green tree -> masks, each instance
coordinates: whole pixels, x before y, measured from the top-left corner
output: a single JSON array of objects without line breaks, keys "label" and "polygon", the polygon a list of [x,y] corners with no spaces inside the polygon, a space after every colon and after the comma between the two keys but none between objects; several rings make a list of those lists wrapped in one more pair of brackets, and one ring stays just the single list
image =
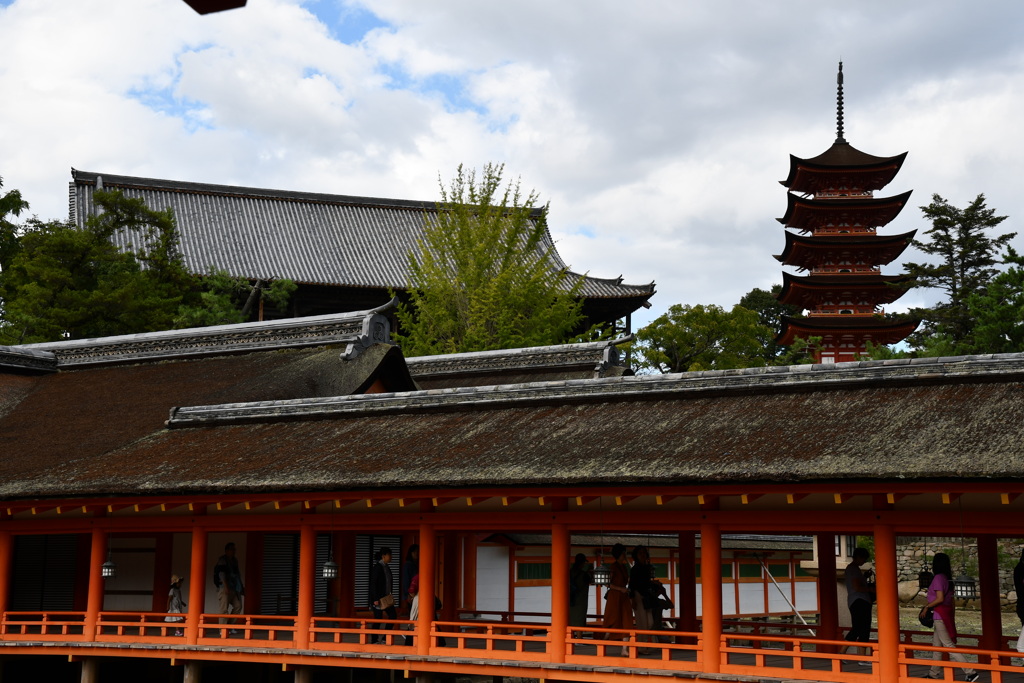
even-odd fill
[{"label": "green tree", "polygon": [[678,304],[637,332],[637,342],[633,348],[639,360],[638,369],[668,373],[702,370],[765,366],[762,341],[771,330],[758,322],[758,313],[737,305],[729,312],[716,305],[687,305]]},{"label": "green tree", "polygon": [[[187,295],[193,280],[181,264],[174,221],[170,211],[154,212],[137,199],[129,199],[117,192],[97,192],[95,198],[100,211],[88,219],[83,230],[68,222],[29,220],[18,237],[18,248],[0,277],[0,295],[4,300],[4,321],[0,337],[5,343],[23,343],[103,336],[170,328],[174,313]],[[119,232],[127,232],[138,247],[134,252],[120,251],[112,240]]]},{"label": "green tree", "polygon": [[539,207],[537,193],[522,194],[519,182],[502,185],[503,165],[487,164],[478,179],[474,170],[467,173],[461,165],[448,188],[441,181],[441,198],[436,215],[430,216],[417,250],[409,255],[411,282],[407,300],[398,306],[399,342],[407,356],[476,351],[563,343],[572,338],[583,322],[582,305],[579,295],[581,284],[558,261],[546,227],[547,206]]},{"label": "green tree", "polygon": [[253,310],[261,299],[278,308],[284,308],[297,286],[292,280],[280,279],[271,281],[259,280],[254,284],[245,278],[232,276],[222,270],[213,270],[202,280],[202,289],[196,301],[180,306],[174,319],[174,327],[186,328],[238,323],[250,320]]},{"label": "green tree", "polygon": [[920,348],[927,347],[927,337],[936,335],[947,338],[957,350],[968,347],[974,324],[968,305],[970,297],[983,294],[989,282],[999,271],[994,267],[1001,262],[1000,253],[1017,233],[1009,233],[993,237],[986,233],[1002,223],[1008,217],[995,215],[995,210],[986,207],[984,194],[979,194],[964,210],[951,205],[943,198],[935,193],[932,203],[920,208],[933,225],[925,233],[927,241],[915,240],[914,245],[924,253],[939,257],[939,263],[906,263],[905,270],[913,279],[911,287],[940,289],[946,298],[932,308],[915,310],[911,313],[924,319],[923,327],[909,338],[910,344]]},{"label": "green tree", "polygon": [[[9,220],[8,216],[19,216],[21,212],[29,208],[29,204],[23,200],[19,190],[12,190],[0,195],[0,272],[5,271],[20,245],[18,240],[19,232],[18,226]],[[3,184],[2,176],[0,179],[0,190],[2,190]]]},{"label": "green tree", "polygon": [[1012,264],[1007,270],[998,274],[991,280],[983,293],[972,294],[967,301],[968,309],[974,321],[971,350],[975,353],[1003,353],[1024,351],[1024,257],[1017,253],[1012,247],[1008,247],[1004,263]]},{"label": "green tree", "polygon": [[775,340],[782,331],[782,316],[798,316],[802,310],[795,306],[779,302],[777,296],[781,291],[781,284],[774,284],[769,292],[759,288],[753,289],[741,298],[739,305],[758,314],[758,323],[763,327],[761,341],[763,351],[762,356],[767,364],[775,364],[780,358],[786,354],[787,349],[778,345]]}]

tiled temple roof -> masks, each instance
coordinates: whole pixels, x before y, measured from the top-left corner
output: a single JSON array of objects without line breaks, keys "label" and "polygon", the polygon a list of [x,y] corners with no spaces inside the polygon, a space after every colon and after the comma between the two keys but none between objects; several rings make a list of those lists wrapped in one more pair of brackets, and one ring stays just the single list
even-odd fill
[{"label": "tiled temple roof", "polygon": [[[428,217],[437,210],[434,202],[388,199],[250,188],[133,177],[74,170],[70,191],[71,220],[81,224],[94,209],[93,194],[99,181],[105,189],[119,189],[128,197],[141,198],[153,209],[173,208],[180,234],[180,246],[187,269],[202,275],[214,268],[251,279],[289,278],[299,283],[401,290],[409,285],[407,254],[416,247]],[[583,280],[582,295],[586,298],[638,298],[645,302],[654,292],[654,284],[635,285],[623,284],[620,278],[601,279],[574,273],[573,277]],[[557,268],[566,269],[548,234],[546,248],[551,246]]]}]

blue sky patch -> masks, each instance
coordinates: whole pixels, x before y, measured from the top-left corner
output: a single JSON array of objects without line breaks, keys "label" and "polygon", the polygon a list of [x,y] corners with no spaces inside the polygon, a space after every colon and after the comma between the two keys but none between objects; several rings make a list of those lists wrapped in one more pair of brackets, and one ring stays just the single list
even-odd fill
[{"label": "blue sky patch", "polygon": [[359,43],[369,31],[379,28],[388,28],[392,26],[381,19],[364,7],[354,6],[346,2],[335,0],[309,0],[303,5],[313,14],[328,28],[332,37],[340,42],[350,45]]}]

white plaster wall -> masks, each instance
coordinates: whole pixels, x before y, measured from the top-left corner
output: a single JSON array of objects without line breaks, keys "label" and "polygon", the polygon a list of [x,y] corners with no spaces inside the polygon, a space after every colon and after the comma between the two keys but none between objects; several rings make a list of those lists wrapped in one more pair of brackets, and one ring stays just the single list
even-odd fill
[{"label": "white plaster wall", "polygon": [[507,547],[482,545],[478,547],[477,562],[477,608],[484,611],[507,611],[509,607],[508,601],[509,551]]}]

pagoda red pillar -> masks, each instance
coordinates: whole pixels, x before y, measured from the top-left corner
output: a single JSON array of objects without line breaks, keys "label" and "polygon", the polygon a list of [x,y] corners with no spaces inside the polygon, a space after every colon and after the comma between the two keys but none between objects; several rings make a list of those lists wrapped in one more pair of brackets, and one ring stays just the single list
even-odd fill
[{"label": "pagoda red pillar", "polygon": [[477,559],[478,549],[477,538],[475,534],[471,533],[465,535],[463,549],[462,605],[464,609],[475,610],[477,606]]},{"label": "pagoda red pillar", "polygon": [[91,536],[91,547],[89,567],[89,578],[87,598],[87,606],[84,627],[84,634],[88,640],[95,640],[99,615],[102,608],[104,591],[104,579],[102,575],[102,566],[106,557],[108,540],[106,531],[93,528]]},{"label": "pagoda red pillar", "polygon": [[696,572],[696,533],[692,531],[678,533],[678,601],[677,607],[678,621],[678,630],[687,633],[694,633],[698,631],[696,588],[697,581]]},{"label": "pagoda red pillar", "polygon": [[192,536],[190,573],[188,585],[189,589],[185,634],[187,644],[192,645],[197,644],[200,628],[200,618],[205,609],[207,573],[208,537],[207,530],[203,527],[193,525]]},{"label": "pagoda red pillar", "polygon": [[978,642],[982,649],[995,650],[1003,649],[1002,638],[1001,601],[999,586],[999,573],[997,543],[997,537],[990,535],[980,535],[977,540],[982,634]]},{"label": "pagoda red pillar", "polygon": [[564,523],[552,524],[551,563],[551,626],[549,636],[549,654],[551,662],[560,663],[565,661],[566,651],[566,636],[569,623],[569,571],[571,547],[569,529]]},{"label": "pagoda red pillar", "polygon": [[316,548],[316,534],[311,524],[302,524],[300,532],[298,591],[298,603],[296,613],[296,621],[295,644],[298,649],[304,649],[308,648],[315,596]]},{"label": "pagoda red pillar", "polygon": [[1,620],[8,607],[8,598],[10,591],[10,582],[13,552],[13,537],[9,531],[4,530],[0,532],[0,618]]},{"label": "pagoda red pillar", "polygon": [[817,584],[819,615],[818,637],[827,640],[834,640],[838,638],[838,596],[836,578],[835,534],[829,533],[818,533],[817,538],[817,561],[818,573]]},{"label": "pagoda red pillar", "polygon": [[878,647],[878,681],[899,681],[899,658],[900,636],[899,609],[896,554],[896,536],[891,526],[879,524],[874,528]]},{"label": "pagoda red pillar", "polygon": [[416,638],[415,642],[418,655],[428,655],[430,650],[430,633],[434,612],[433,608],[435,591],[437,548],[436,533],[432,525],[424,523],[420,525],[419,540],[419,612],[416,625]]},{"label": "pagoda red pillar", "polygon": [[722,607],[721,533],[717,524],[706,523],[701,525],[701,561],[703,673],[720,673],[721,663]]}]

